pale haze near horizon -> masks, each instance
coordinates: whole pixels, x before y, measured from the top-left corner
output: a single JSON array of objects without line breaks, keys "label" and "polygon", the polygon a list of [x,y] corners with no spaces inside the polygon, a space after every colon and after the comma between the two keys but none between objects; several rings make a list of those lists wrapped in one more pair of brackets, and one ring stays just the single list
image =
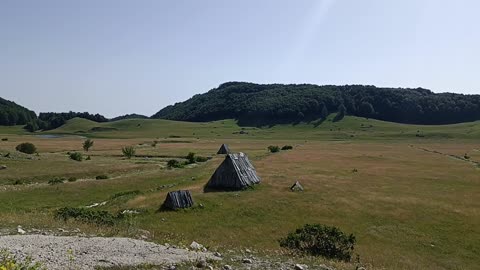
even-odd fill
[{"label": "pale haze near horizon", "polygon": [[0,0],[0,97],[10,100],[37,112],[56,111],[86,111],[112,117],[128,113],[138,113],[150,116],[165,106],[188,99],[192,95],[205,92],[226,81],[245,81],[259,83],[309,83],[322,85],[366,84],[387,87],[422,87],[437,92],[453,92],[469,94],[480,94],[480,30],[479,1],[455,1],[307,0],[303,1],[267,0],[224,1],[220,0],[192,1],[116,1],[112,0],[52,1]]}]

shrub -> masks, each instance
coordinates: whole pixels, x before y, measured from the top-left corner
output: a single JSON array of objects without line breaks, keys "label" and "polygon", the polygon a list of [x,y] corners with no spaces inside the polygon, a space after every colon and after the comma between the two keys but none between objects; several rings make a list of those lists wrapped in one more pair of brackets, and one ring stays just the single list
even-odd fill
[{"label": "shrub", "polygon": [[63,178],[56,177],[51,179],[48,182],[48,184],[53,185],[65,183],[64,182],[65,179]]},{"label": "shrub", "polygon": [[22,143],[16,146],[16,150],[23,153],[30,154],[34,154],[36,151],[37,150],[34,144],[27,142],[23,143]]},{"label": "shrub", "polygon": [[70,159],[77,161],[82,161],[83,159],[83,155],[79,152],[73,152],[69,154]]},{"label": "shrub", "polygon": [[124,197],[129,196],[127,197],[134,196],[135,196],[143,193],[139,190],[134,190],[132,191],[127,191],[116,193],[110,197],[112,200],[120,197]]},{"label": "shrub", "polygon": [[66,180],[69,182],[73,182],[77,181],[77,178],[75,177],[70,177]]},{"label": "shrub", "polygon": [[89,151],[89,149],[93,146],[94,142],[93,140],[89,139],[88,139],[84,141],[83,145],[83,149],[87,152]]},{"label": "shrub", "polygon": [[282,147],[281,150],[290,150],[294,148],[290,145],[286,145]]},{"label": "shrub", "polygon": [[464,159],[468,159],[466,160],[470,159],[470,157],[467,152],[466,154],[465,152],[464,157]]},{"label": "shrub", "polygon": [[169,160],[167,163],[167,167],[170,168],[180,168],[184,166],[177,160],[173,159]]},{"label": "shrub", "polygon": [[196,162],[205,162],[209,160],[209,158],[207,157],[200,156],[196,156],[195,158]]},{"label": "shrub", "polygon": [[188,159],[188,164],[191,164],[196,162],[196,160],[195,153],[191,152],[186,156],[187,161]]},{"label": "shrub", "polygon": [[107,211],[95,210],[84,208],[65,207],[60,209],[55,212],[55,218],[58,219],[64,220],[65,222],[71,219],[82,222],[87,223],[102,225],[112,226],[124,217],[122,214],[113,215]]},{"label": "shrub", "polygon": [[34,263],[30,257],[26,257],[24,260],[20,260],[17,258],[7,250],[6,249],[2,249],[1,251],[0,249],[0,269],[5,270],[38,270],[45,269],[42,265],[42,264],[38,262]]},{"label": "shrub", "polygon": [[280,246],[286,248],[310,255],[317,256],[322,256],[331,259],[336,259],[350,262],[356,241],[354,234],[347,235],[337,228],[318,224],[306,224],[303,228],[299,228],[295,232],[291,233],[285,238],[280,239]]},{"label": "shrub", "polygon": [[2,138],[2,141],[8,141],[8,138]]},{"label": "shrub", "polygon": [[270,145],[269,147],[268,145],[268,150],[272,153],[279,152],[280,150],[281,149],[277,146]]},{"label": "shrub", "polygon": [[135,147],[131,146],[125,146],[127,147],[123,147],[122,150],[123,155],[127,158],[130,159],[134,156],[136,152]]},{"label": "shrub", "polygon": [[90,154],[88,157],[87,155],[87,158],[84,160],[91,160]]},{"label": "shrub", "polygon": [[109,179],[109,176],[105,175],[99,175],[94,178],[97,180],[102,180]]}]

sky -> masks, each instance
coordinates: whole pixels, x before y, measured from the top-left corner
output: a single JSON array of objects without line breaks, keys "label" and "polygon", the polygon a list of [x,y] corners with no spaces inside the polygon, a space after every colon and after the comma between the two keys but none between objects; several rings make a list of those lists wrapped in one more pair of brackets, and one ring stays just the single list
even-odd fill
[{"label": "sky", "polygon": [[112,117],[128,113],[151,115],[168,105],[183,101],[196,94],[206,92],[226,81],[245,81],[259,83],[303,83],[344,85],[349,84],[365,84],[386,87],[422,87],[437,92],[453,92],[480,95],[480,0],[406,0],[396,1],[374,0],[239,0],[70,0],[0,0],[0,97],[11,100],[36,112],[55,111],[86,111]]}]

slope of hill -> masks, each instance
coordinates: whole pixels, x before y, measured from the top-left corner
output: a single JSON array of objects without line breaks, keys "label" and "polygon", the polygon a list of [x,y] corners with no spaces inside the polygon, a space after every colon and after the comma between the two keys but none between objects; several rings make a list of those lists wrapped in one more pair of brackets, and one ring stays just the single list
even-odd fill
[{"label": "slope of hill", "polygon": [[0,125],[7,125],[11,126],[16,125],[24,125],[33,120],[37,118],[36,114],[32,111],[13,102],[0,98]]},{"label": "slope of hill", "polygon": [[292,123],[319,119],[332,112],[336,112],[341,104],[345,105],[348,115],[359,116],[400,123],[421,124],[446,124],[466,122],[480,120],[480,95],[468,95],[448,93],[437,94],[425,89],[381,88],[370,86],[357,85],[335,86],[330,85],[322,86],[307,84],[292,85],[274,84],[259,84],[240,82],[229,82],[221,85],[217,88],[203,94],[196,95],[184,102],[177,103],[166,107],[151,117],[157,118],[186,121],[211,121],[225,119],[237,119],[241,125],[262,125],[284,123]]},{"label": "slope of hill", "polygon": [[135,114],[128,114],[116,117],[109,119],[109,121],[117,121],[127,119],[147,119],[150,117],[143,115],[137,114],[133,113]]}]

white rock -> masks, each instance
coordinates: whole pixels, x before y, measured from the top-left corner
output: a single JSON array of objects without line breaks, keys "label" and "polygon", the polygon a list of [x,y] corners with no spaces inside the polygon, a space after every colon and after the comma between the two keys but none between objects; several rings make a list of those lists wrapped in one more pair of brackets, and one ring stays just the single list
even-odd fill
[{"label": "white rock", "polygon": [[222,269],[225,270],[232,270],[233,268],[229,265],[224,265]]},{"label": "white rock", "polygon": [[251,264],[254,262],[252,260],[248,258],[244,258],[242,261],[243,263],[247,264]]},{"label": "white rock", "polygon": [[199,251],[203,249],[204,247],[204,246],[194,241],[193,241],[190,246],[191,249],[194,250]]},{"label": "white rock", "polygon": [[308,269],[308,266],[301,264],[295,264],[294,269],[297,270],[304,270]]}]

